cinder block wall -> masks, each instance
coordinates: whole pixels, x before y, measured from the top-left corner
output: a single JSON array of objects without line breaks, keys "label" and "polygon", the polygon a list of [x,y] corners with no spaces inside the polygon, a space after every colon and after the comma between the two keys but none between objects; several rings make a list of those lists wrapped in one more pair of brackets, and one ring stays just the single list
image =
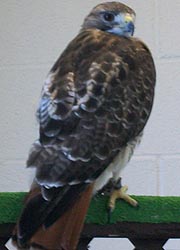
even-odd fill
[{"label": "cinder block wall", "polygon": [[[24,167],[30,145],[38,137],[38,126],[34,115],[43,82],[49,69],[68,43],[77,33],[84,17],[93,6],[102,1],[96,0],[87,1],[81,0],[27,0],[1,0],[0,7],[0,106],[0,136],[1,140],[0,161],[0,191],[15,191],[28,190],[28,181],[27,172]],[[143,140],[139,148],[123,174],[123,183],[128,184],[130,193],[152,195],[180,195],[180,91],[180,35],[179,31],[180,11],[180,0],[121,0],[136,10],[137,16],[136,31],[135,35],[145,41],[153,53],[157,70],[157,79],[156,96],[152,114],[145,132]]]}]

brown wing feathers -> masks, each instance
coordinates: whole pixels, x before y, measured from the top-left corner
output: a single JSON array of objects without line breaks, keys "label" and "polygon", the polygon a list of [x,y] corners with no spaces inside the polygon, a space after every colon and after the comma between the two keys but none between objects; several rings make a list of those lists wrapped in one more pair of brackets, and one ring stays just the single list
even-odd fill
[{"label": "brown wing feathers", "polygon": [[76,246],[91,197],[93,185],[95,180],[111,162],[125,145],[132,139],[142,132],[152,108],[155,77],[155,70],[151,55],[142,42],[132,38],[120,37],[98,30],[84,30],[72,41],[55,64],[52,69],[42,91],[42,97],[37,114],[40,125],[40,139],[33,146],[27,163],[28,167],[36,167],[36,180],[38,188],[31,191],[21,216],[15,233],[18,244],[24,246],[38,245],[49,250],[74,250]]}]

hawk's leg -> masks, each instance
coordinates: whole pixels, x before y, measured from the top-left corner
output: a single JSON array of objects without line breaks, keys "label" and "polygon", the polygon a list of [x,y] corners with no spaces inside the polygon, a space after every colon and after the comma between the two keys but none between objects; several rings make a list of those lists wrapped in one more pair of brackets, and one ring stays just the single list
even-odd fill
[{"label": "hawk's leg", "polygon": [[110,197],[108,205],[108,222],[110,222],[111,214],[113,211],[115,207],[116,200],[118,199],[122,199],[124,200],[132,206],[136,207],[138,206],[138,202],[134,199],[132,198],[127,194],[128,186],[122,186],[121,181],[121,176],[120,178],[116,180],[112,179],[111,181],[112,185],[111,194],[110,192]]},{"label": "hawk's leg", "polygon": [[131,205],[135,207],[139,204],[138,203],[136,200],[132,198],[126,193],[128,189],[128,186],[122,186],[121,182],[121,178],[120,177],[116,183],[115,182],[114,188],[111,193],[109,201],[109,204],[108,205],[110,210],[113,211],[115,207],[115,203],[117,199],[122,199],[124,200]]}]

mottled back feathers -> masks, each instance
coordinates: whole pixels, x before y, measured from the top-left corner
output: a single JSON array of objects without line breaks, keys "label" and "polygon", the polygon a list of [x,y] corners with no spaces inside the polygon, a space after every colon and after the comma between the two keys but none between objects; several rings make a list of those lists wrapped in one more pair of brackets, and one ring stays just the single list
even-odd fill
[{"label": "mottled back feathers", "polygon": [[[32,146],[27,163],[27,167],[34,167],[37,171],[30,193],[14,234],[14,238],[21,247],[30,247],[35,244],[45,249],[75,249],[79,237],[90,200],[95,180],[104,174],[105,169],[114,164],[119,168],[118,161],[127,162],[132,154],[142,132],[150,115],[153,103],[155,80],[156,75],[153,61],[150,51],[144,43],[133,37],[135,21],[135,12],[127,6],[118,2],[108,2],[96,6],[85,19],[79,34],[72,40],[51,69],[44,84],[37,113],[39,124],[39,138]],[[81,209],[78,217],[76,209]]]},{"label": "mottled back feathers", "polygon": [[[40,142],[35,143],[27,165],[34,165],[37,169],[37,181],[41,184],[52,187],[83,182],[91,182],[96,178],[126,144],[143,130],[152,108],[155,77],[155,71],[153,61],[150,53],[147,47],[139,40],[132,38],[120,37],[97,30],[89,29],[79,34],[69,45],[55,64],[52,69],[43,88],[41,102],[37,113],[40,124]],[[33,156],[37,153],[38,157]]]}]

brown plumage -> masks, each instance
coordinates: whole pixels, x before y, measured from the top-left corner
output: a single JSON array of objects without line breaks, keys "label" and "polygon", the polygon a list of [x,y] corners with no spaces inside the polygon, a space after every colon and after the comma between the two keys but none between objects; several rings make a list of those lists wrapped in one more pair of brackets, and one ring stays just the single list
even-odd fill
[{"label": "brown plumage", "polygon": [[[48,249],[75,249],[78,242],[79,238],[83,225],[85,217],[84,216],[87,212],[88,206],[89,208],[89,203],[91,198],[93,185],[92,184],[87,187],[87,188],[82,194],[80,198],[75,204],[73,204],[71,208],[66,212],[65,212],[63,216],[58,219],[56,223],[55,223],[50,227],[46,230],[43,229],[43,227],[40,227],[36,233],[31,239],[30,241],[31,245],[38,246],[38,245],[42,247],[43,246]],[[61,246],[62,248],[59,247]]]},{"label": "brown plumage", "polygon": [[101,178],[110,166],[115,180],[120,170],[127,162],[132,154],[151,112],[153,102],[155,79],[155,70],[153,61],[150,51],[143,42],[133,37],[135,14],[133,10],[122,4],[115,2],[110,2],[96,6],[86,18],[79,34],[68,46],[53,66],[43,87],[41,99],[37,114],[40,126],[40,139],[34,143],[27,162],[27,167],[36,167],[36,174],[33,185],[34,193],[29,196],[24,209],[17,225],[17,230],[13,236],[16,246],[29,248],[33,246],[50,250],[75,250],[93,190],[92,186],[100,187],[98,180],[102,182],[101,186],[105,184],[109,177]]}]

